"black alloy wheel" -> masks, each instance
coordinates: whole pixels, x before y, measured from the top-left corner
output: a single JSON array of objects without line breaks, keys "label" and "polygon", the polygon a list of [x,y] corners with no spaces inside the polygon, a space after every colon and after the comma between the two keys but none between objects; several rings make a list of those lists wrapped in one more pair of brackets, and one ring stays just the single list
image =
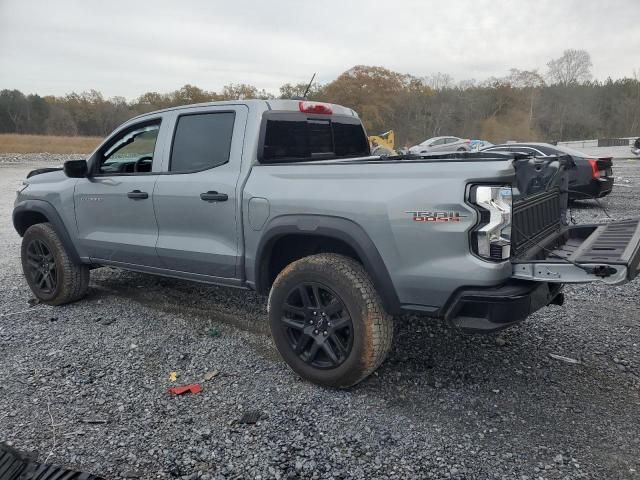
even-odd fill
[{"label": "black alloy wheel", "polygon": [[390,350],[393,336],[393,318],[386,312],[369,276],[362,265],[354,259],[335,253],[319,253],[295,260],[282,269],[272,284],[268,302],[269,323],[272,337],[278,351],[292,370],[303,378],[322,386],[347,388],[361,381],[378,368]]},{"label": "black alloy wheel", "polygon": [[38,289],[42,294],[49,295],[55,292],[57,284],[57,269],[54,255],[51,248],[43,241],[39,239],[33,239],[28,244],[26,250],[26,260],[28,273],[32,281],[31,285]]},{"label": "black alloy wheel", "polygon": [[23,272],[30,288],[35,296],[40,302],[50,305],[61,305],[78,300],[84,296],[88,289],[90,275],[88,265],[73,260],[70,256],[52,224],[46,222],[32,225],[25,230],[21,245],[21,260]]},{"label": "black alloy wheel", "polygon": [[331,369],[340,366],[348,357],[353,346],[354,331],[351,316],[342,299],[330,288],[317,282],[306,282],[296,286],[290,291],[282,308],[283,315],[281,320],[290,347],[301,360],[312,367],[320,369]]}]

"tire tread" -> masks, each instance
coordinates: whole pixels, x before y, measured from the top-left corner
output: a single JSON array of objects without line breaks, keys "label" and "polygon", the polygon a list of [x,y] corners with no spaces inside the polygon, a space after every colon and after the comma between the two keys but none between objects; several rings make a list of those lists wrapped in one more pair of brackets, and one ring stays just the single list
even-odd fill
[{"label": "tire tread", "polygon": [[[357,290],[359,299],[363,308],[362,314],[366,325],[368,346],[360,360],[360,367],[351,373],[347,382],[332,386],[349,387],[362,381],[376,370],[383,362],[391,349],[393,338],[393,317],[386,312],[379,296],[368,274],[362,264],[351,258],[343,255],[332,253],[321,253],[302,258],[292,263],[280,272],[273,284],[271,292],[279,288],[280,284],[290,275],[300,270],[315,266],[332,271],[346,279]],[[268,300],[271,305],[271,293]]]},{"label": "tire tread", "polygon": [[24,236],[23,243],[30,237],[35,235],[44,237],[55,249],[54,255],[58,256],[62,264],[58,266],[62,273],[63,282],[57,295],[50,300],[41,300],[45,303],[52,305],[61,305],[73,302],[78,300],[85,296],[88,289],[90,274],[88,266],[83,264],[77,264],[71,259],[53,227],[50,223],[39,223],[28,228]]}]

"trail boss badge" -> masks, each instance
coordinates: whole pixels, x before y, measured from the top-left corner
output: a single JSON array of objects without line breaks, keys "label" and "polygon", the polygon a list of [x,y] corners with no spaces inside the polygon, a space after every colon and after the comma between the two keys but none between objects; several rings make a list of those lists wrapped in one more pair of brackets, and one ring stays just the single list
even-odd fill
[{"label": "trail boss badge", "polygon": [[404,212],[412,215],[413,221],[420,222],[437,222],[441,223],[454,222],[461,222],[468,215],[463,215],[457,211],[428,211],[417,210],[413,211],[408,211]]}]

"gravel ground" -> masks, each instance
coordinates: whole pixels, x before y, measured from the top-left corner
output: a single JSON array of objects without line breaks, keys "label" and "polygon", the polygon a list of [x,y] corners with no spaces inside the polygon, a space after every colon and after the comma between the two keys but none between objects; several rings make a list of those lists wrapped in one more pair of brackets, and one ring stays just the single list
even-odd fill
[{"label": "gravel ground", "polygon": [[[47,461],[113,478],[277,478],[628,479],[640,478],[640,282],[617,287],[594,285],[567,287],[566,305],[547,307],[523,323],[498,335],[467,336],[435,321],[409,314],[398,318],[394,351],[375,375],[349,391],[332,391],[301,381],[280,360],[266,333],[265,299],[248,292],[208,286],[103,268],[94,271],[87,299],[65,307],[29,306],[30,293],[19,268],[19,239],[10,222],[14,190],[29,169],[59,161],[45,155],[0,155],[0,375],[0,439]],[[640,204],[640,162],[616,161],[614,193],[602,202],[615,219],[637,215]],[[169,372],[177,372],[177,384],[196,382],[217,369],[219,375],[203,384],[202,394],[170,397]],[[582,223],[608,220],[594,202],[581,202],[572,213]],[[253,425],[240,422],[243,414],[258,411],[261,419]],[[551,353],[579,360],[578,365],[554,359]]]}]

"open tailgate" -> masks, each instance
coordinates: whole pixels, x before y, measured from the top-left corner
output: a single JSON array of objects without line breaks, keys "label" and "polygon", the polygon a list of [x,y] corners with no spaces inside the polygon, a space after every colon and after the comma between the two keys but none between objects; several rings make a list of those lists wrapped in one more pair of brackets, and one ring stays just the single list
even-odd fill
[{"label": "open tailgate", "polygon": [[640,255],[640,219],[629,219],[604,224],[580,225],[568,227],[558,236],[547,241],[543,244],[537,244],[537,250],[535,254],[512,259],[513,269],[513,278],[537,281],[565,283],[583,283],[599,281],[609,284],[623,284],[635,278],[639,271]]}]

